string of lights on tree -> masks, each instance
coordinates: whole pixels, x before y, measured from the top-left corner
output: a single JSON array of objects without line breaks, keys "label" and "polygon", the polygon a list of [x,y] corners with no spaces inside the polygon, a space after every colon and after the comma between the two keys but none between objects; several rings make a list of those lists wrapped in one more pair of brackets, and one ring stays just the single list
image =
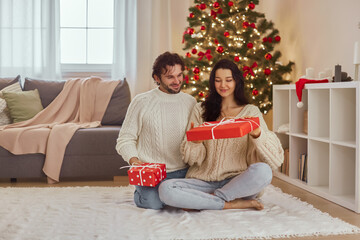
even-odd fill
[{"label": "string of lights on tree", "polygon": [[187,19],[189,24],[183,35],[183,39],[184,49],[188,51],[184,57],[185,66],[185,76],[183,89],[193,95],[199,101],[204,101],[208,93],[208,81],[211,70],[215,63],[221,59],[226,58],[235,62],[243,72],[245,80],[245,89],[247,97],[251,103],[257,105],[265,115],[272,107],[272,84],[287,84],[291,82],[282,77],[291,72],[291,68],[294,63],[290,62],[285,66],[278,61],[281,55],[280,51],[274,51],[274,46],[282,41],[278,31],[274,27],[272,22],[266,20],[264,14],[255,11],[255,7],[260,2],[257,0],[225,0],[221,1],[207,0],[194,0],[195,6],[189,8],[190,13]]}]

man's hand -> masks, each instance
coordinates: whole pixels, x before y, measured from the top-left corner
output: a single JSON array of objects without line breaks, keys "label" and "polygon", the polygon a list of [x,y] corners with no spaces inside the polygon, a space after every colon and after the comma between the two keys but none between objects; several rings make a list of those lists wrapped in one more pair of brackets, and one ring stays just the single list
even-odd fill
[{"label": "man's hand", "polygon": [[143,163],[145,162],[143,162],[136,157],[132,157],[129,161],[130,165],[139,165]]},{"label": "man's hand", "polygon": [[[191,125],[189,130],[193,129],[194,127],[194,122],[191,122]],[[191,141],[194,143],[201,143],[204,141],[200,140],[196,140],[198,141]]]}]

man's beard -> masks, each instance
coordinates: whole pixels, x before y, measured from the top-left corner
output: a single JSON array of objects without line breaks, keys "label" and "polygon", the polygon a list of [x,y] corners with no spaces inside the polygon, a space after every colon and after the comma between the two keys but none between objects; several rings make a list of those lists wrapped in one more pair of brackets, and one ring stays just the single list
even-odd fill
[{"label": "man's beard", "polygon": [[172,94],[176,94],[180,92],[181,90],[181,86],[178,91],[176,91],[172,89],[166,85],[161,82],[160,84],[168,93]]}]

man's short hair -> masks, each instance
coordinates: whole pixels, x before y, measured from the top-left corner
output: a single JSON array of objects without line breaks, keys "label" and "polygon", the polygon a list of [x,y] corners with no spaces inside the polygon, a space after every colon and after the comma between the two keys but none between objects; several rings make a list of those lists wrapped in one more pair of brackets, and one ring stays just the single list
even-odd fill
[{"label": "man's short hair", "polygon": [[157,57],[153,65],[153,69],[152,76],[154,79],[155,81],[155,75],[160,79],[162,73],[167,72],[167,66],[174,66],[177,64],[181,65],[181,69],[183,72],[185,68],[184,63],[180,56],[179,55],[175,53],[165,52]]}]

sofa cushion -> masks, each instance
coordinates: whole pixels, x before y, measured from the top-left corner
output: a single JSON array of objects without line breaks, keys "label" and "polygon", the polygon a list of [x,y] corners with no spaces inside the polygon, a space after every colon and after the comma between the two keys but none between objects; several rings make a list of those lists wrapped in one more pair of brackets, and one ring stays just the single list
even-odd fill
[{"label": "sofa cushion", "polygon": [[130,92],[128,83],[127,83],[126,79],[123,79],[118,85],[115,89],[108,105],[106,111],[102,120],[102,124],[105,125],[121,125],[123,122],[129,105],[131,100]]},{"label": "sofa cushion", "polygon": [[25,78],[23,91],[24,90],[25,91],[38,89],[39,92],[42,105],[45,108],[52,102],[61,91],[64,87],[65,81],[56,81],[38,80],[29,78]]},{"label": "sofa cushion", "polygon": [[4,98],[6,101],[8,109],[9,109],[10,115],[14,123],[24,121],[29,119],[35,116],[39,112],[44,108],[41,104],[39,93],[37,89],[34,90],[18,92],[4,91],[3,94]]},{"label": "sofa cushion", "polygon": [[18,82],[20,85],[20,80],[21,78],[19,74],[17,77],[13,78],[0,78],[0,90],[1,90],[6,87],[13,84]]},{"label": "sofa cushion", "polygon": [[22,90],[20,84],[17,82],[16,82],[0,90],[0,125],[4,125],[9,124],[11,123],[11,119],[9,110],[7,106],[6,100],[3,97],[3,92],[7,91],[14,92],[21,92]]}]

